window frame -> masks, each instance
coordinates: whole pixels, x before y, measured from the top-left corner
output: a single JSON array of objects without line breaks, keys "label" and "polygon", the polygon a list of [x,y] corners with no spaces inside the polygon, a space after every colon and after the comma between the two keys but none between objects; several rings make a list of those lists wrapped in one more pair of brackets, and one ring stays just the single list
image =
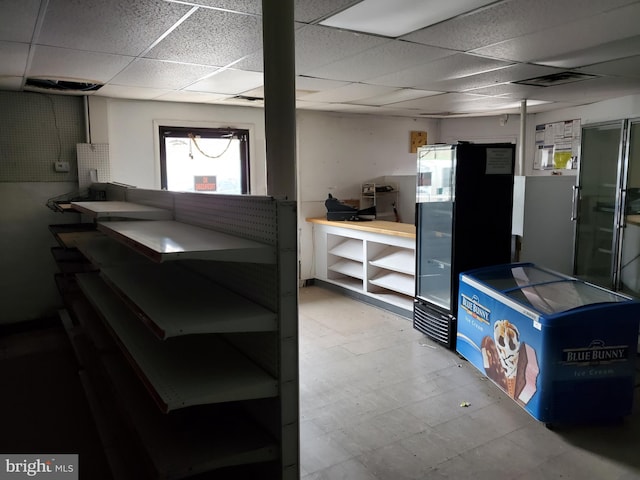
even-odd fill
[{"label": "window frame", "polygon": [[241,194],[251,194],[250,181],[250,154],[249,139],[250,131],[246,128],[224,127],[196,127],[180,126],[158,125],[159,150],[160,166],[160,186],[163,191],[168,189],[167,167],[166,160],[166,138],[184,138],[191,134],[202,138],[229,139],[228,135],[232,134],[231,138],[240,140],[241,184]]}]

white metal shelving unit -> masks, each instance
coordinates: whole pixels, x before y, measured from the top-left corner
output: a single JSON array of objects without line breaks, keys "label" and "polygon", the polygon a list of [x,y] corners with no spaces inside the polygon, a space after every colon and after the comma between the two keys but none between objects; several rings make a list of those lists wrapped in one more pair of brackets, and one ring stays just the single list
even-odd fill
[{"label": "white metal shelving unit", "polygon": [[[94,362],[81,357],[86,348],[77,348],[80,363],[89,365],[112,386],[114,401],[121,406],[123,421],[136,432],[150,466],[150,478],[184,478],[222,468],[234,478],[242,478],[255,467],[263,479],[299,479],[296,213],[295,203],[266,197],[181,194],[110,186],[108,192],[125,203],[129,220],[103,220],[102,214],[112,208],[84,201],[82,207],[87,215],[98,220],[99,235],[93,235],[75,245],[98,270],[74,275],[85,301],[70,301],[69,307],[76,323],[70,339],[92,339]],[[171,219],[150,220],[135,213],[133,205],[142,205],[140,213],[170,208]],[[101,330],[109,332],[114,348],[106,346]],[[85,386],[102,381],[83,378]],[[104,215],[108,219],[123,215]]]}]

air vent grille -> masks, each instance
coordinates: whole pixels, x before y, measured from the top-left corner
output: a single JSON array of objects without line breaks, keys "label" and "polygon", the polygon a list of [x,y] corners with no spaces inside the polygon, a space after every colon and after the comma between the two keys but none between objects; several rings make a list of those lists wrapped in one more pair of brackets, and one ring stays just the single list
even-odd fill
[{"label": "air vent grille", "polygon": [[598,77],[594,75],[575,72],[567,71],[565,72],[561,72],[514,82],[512,83],[525,85],[545,87],[578,82]]},{"label": "air vent grille", "polygon": [[103,84],[86,81],[65,80],[57,79],[35,78],[26,78],[25,90],[31,89],[34,90],[45,90],[63,93],[93,92],[101,88]]}]

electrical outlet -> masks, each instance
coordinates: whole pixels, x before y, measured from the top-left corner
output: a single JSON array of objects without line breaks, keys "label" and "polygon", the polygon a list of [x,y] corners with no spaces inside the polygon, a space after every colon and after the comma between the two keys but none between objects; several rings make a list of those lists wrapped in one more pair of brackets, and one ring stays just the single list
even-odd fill
[{"label": "electrical outlet", "polygon": [[62,172],[62,173],[70,171],[70,167],[69,162],[57,161],[55,162],[54,163],[54,168],[56,172]]}]

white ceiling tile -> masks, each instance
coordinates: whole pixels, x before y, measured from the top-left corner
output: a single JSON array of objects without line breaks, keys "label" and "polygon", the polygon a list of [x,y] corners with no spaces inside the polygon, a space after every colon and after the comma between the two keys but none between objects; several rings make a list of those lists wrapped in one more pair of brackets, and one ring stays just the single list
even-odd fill
[{"label": "white ceiling tile", "polygon": [[[237,12],[247,13],[257,15],[261,15],[262,9],[262,0],[189,0],[187,3],[201,6],[217,8]],[[175,3],[181,3],[183,0],[179,0]],[[166,0],[170,2],[175,0]]]},{"label": "white ceiling tile", "polygon": [[0,75],[0,90],[6,90],[17,91],[21,90],[23,77],[19,76],[8,76]]},{"label": "white ceiling tile", "polygon": [[20,76],[24,75],[27,64],[29,52],[29,45],[24,43],[6,42],[0,40],[0,76]]},{"label": "white ceiling tile", "polygon": [[389,93],[396,89],[391,87],[372,85],[357,83],[353,83],[346,86],[302,96],[299,98],[312,102],[346,103],[361,99]]},{"label": "white ceiling tile", "polygon": [[258,87],[263,84],[263,77],[261,73],[240,71],[231,69],[226,69],[216,73],[187,87],[185,90],[235,95]]},{"label": "white ceiling tile", "polygon": [[400,89],[384,94],[352,101],[351,103],[363,105],[378,106],[382,106],[399,102],[416,99],[443,93],[438,91],[430,91],[411,89]]},{"label": "white ceiling tile", "polygon": [[584,49],[550,57],[542,57],[535,63],[568,69],[598,63],[605,61],[618,59],[640,54],[640,35],[599,45],[594,46]]},{"label": "white ceiling tile", "polygon": [[117,98],[138,99],[142,99],[146,100],[155,99],[170,92],[169,90],[163,89],[146,88],[114,85],[105,85],[95,92],[93,95]]},{"label": "white ceiling tile", "polygon": [[36,24],[41,1],[39,0],[24,0],[14,1],[0,0],[0,10],[4,19],[8,19],[8,21],[0,21],[0,40],[5,41],[23,42],[27,43],[31,41]]},{"label": "white ceiling tile", "polygon": [[640,94],[640,83],[637,79],[610,77],[599,77],[583,81],[548,87],[541,87],[540,91],[535,98],[541,100],[550,100],[584,104],[604,100],[613,96],[618,97],[635,94]]},{"label": "white ceiling tile", "polygon": [[412,33],[401,38],[420,43],[458,50],[467,51],[557,26],[561,26],[576,19],[588,17],[630,3],[631,0],[515,0],[498,2],[488,7],[469,14],[459,16],[441,23]]},{"label": "white ceiling tile", "polygon": [[303,76],[297,76],[295,80],[296,90],[302,91],[306,91],[310,93],[332,89],[333,89],[347,85],[349,82],[333,80]]},{"label": "white ceiling tile", "polygon": [[577,52],[610,42],[638,35],[638,18],[640,18],[640,2],[628,6],[610,11],[598,16],[585,18],[574,21],[569,17],[562,25],[474,50],[474,53],[491,57],[524,62],[537,62],[542,59],[562,56],[570,60],[567,54]]},{"label": "white ceiling tile", "polygon": [[428,86],[429,82],[442,81],[449,79],[461,78],[505,67],[512,63],[499,60],[495,60],[466,54],[456,54],[415,67],[403,70],[379,77],[365,80],[369,83],[401,87],[412,87],[427,90],[437,90]]},{"label": "white ceiling tile", "polygon": [[511,98],[528,99],[536,98],[535,95],[539,93],[542,88],[529,85],[524,85],[512,83],[503,83],[495,85],[480,88],[468,90],[464,93],[468,93],[491,96],[502,96]]},{"label": "white ceiling tile", "polygon": [[185,5],[153,0],[112,0],[108,1],[98,0],[49,0],[44,22],[37,43],[52,46],[75,48],[81,46],[83,50],[136,56],[144,51],[185,14],[189,11],[190,7]]},{"label": "white ceiling tile", "polygon": [[512,82],[560,72],[565,70],[542,66],[523,64],[514,64],[499,69],[468,76],[440,81],[435,80],[427,82],[423,87],[433,90],[452,92],[460,92],[482,87],[486,87],[507,82]]},{"label": "white ceiling tile", "polygon": [[131,86],[145,86],[153,88],[168,89],[176,90],[187,86],[216,71],[216,67],[207,67],[203,66],[162,61],[147,59],[138,59],[132,63],[124,70],[112,79],[111,83],[116,85]]},{"label": "white ceiling tile", "polygon": [[447,93],[439,95],[425,97],[409,101],[400,102],[388,105],[389,108],[411,108],[418,109],[422,111],[437,112],[448,111],[453,107],[460,105],[465,105],[470,102],[477,101],[483,98],[482,96],[457,93]]},{"label": "white ceiling tile", "polygon": [[381,44],[389,40],[378,37],[333,29],[314,25],[308,25],[295,31],[296,51],[296,74],[306,74],[319,67],[345,58]]},{"label": "white ceiling tile", "polygon": [[301,22],[309,23],[321,19],[338,12],[356,3],[361,0],[324,0],[320,1],[316,0],[295,0],[295,20]]},{"label": "white ceiling tile", "polygon": [[99,53],[38,45],[34,49],[34,54],[28,72],[29,76],[61,79],[66,78],[84,79],[93,82],[106,82],[127,66],[134,58],[103,53]]},{"label": "white ceiling tile", "polygon": [[264,63],[263,62],[263,50],[261,49],[253,53],[245,56],[239,61],[233,64],[233,68],[246,71],[259,72],[263,72]]},{"label": "white ceiling tile", "polygon": [[455,54],[457,52],[398,40],[392,40],[336,62],[331,63],[320,68],[308,71],[309,75],[325,78],[352,81],[361,81],[369,78],[378,77],[393,72],[424,64],[433,60]]},{"label": "white ceiling tile", "polygon": [[151,58],[223,67],[228,65],[237,60],[258,50],[262,47],[262,25],[260,17],[208,9],[200,9],[190,16],[149,52],[144,56]]},{"label": "white ceiling tile", "polygon": [[173,91],[159,96],[155,98],[156,100],[177,102],[198,103],[212,103],[224,100],[230,97],[229,95],[205,93],[201,92],[194,92],[182,90],[178,91]]},{"label": "white ceiling tile", "polygon": [[604,62],[577,69],[577,71],[590,74],[622,76],[633,77],[640,78],[640,55],[631,57],[607,62]]}]

